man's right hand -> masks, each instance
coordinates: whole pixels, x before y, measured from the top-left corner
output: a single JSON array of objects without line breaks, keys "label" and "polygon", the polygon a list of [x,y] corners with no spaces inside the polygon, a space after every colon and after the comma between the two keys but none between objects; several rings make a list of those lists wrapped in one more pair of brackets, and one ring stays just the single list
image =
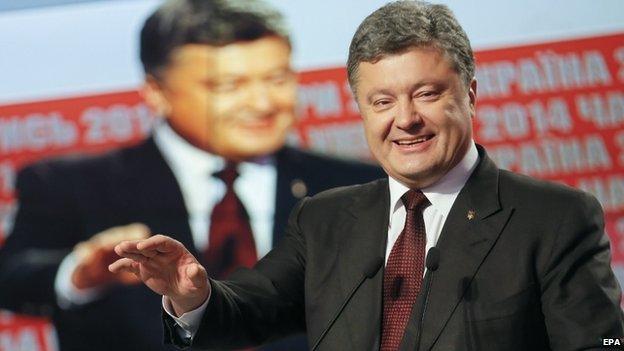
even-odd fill
[{"label": "man's right hand", "polygon": [[210,293],[210,286],[206,270],[188,250],[178,241],[163,235],[156,235],[147,239],[122,242],[115,247],[115,251],[119,256],[123,257],[110,265],[109,270],[114,273],[132,272],[151,289],[158,294],[167,296],[170,300],[175,314],[179,316],[200,306],[205,302]]}]

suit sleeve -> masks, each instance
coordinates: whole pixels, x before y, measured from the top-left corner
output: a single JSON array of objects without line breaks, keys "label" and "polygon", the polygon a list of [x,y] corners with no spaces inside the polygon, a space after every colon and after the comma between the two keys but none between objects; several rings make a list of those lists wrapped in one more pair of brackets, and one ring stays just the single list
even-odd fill
[{"label": "suit sleeve", "polygon": [[609,241],[604,231],[603,213],[597,199],[581,193],[579,200],[571,203],[568,211],[562,217],[562,221],[550,255],[550,261],[542,277],[542,309],[552,350],[575,350],[601,347],[603,338],[624,338],[624,325],[622,312],[620,308],[621,290],[610,267],[610,254]]},{"label": "suit sleeve", "polygon": [[287,335],[305,331],[304,294],[304,284],[306,249],[305,241],[299,225],[306,200],[305,198],[292,211],[285,237],[278,246],[257,263],[253,269],[240,269],[230,276],[228,281],[210,281],[212,289],[210,300],[197,333],[192,342],[193,347],[210,348],[238,348],[262,344]]},{"label": "suit sleeve", "polygon": [[74,219],[77,215],[69,201],[69,189],[63,186],[64,182],[55,181],[63,175],[56,174],[49,166],[41,165],[34,168],[26,168],[18,174],[16,188],[18,195],[18,209],[13,228],[0,252],[0,307],[27,314],[47,314],[56,306],[56,297],[54,291],[54,281],[60,263],[77,241],[74,237],[78,231],[78,223]]}]

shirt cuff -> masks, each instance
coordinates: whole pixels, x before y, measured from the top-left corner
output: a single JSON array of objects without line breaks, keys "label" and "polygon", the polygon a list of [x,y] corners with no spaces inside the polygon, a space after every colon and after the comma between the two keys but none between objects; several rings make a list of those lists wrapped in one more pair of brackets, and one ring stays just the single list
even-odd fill
[{"label": "shirt cuff", "polygon": [[180,326],[181,330],[178,330],[179,336],[185,339],[192,339],[197,332],[203,315],[210,299],[210,293],[205,302],[196,309],[189,311],[178,317],[174,314],[170,299],[166,296],[163,296],[162,301],[162,306],[165,312]]},{"label": "shirt cuff", "polygon": [[58,304],[61,309],[69,309],[72,307],[84,305],[97,300],[101,295],[102,289],[96,288],[79,289],[75,287],[71,281],[72,274],[78,265],[78,258],[75,253],[71,253],[63,259],[60,265],[55,278],[54,286]]}]

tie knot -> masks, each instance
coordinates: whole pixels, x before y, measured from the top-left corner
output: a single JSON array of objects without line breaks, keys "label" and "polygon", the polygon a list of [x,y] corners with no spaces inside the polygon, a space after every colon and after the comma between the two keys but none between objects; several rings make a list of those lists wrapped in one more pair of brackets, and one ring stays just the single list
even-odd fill
[{"label": "tie knot", "polygon": [[227,162],[225,168],[220,171],[214,173],[214,176],[220,179],[229,187],[233,186],[234,182],[239,175],[237,170],[238,164],[231,162]]},{"label": "tie knot", "polygon": [[406,193],[401,198],[404,204],[407,209],[412,210],[423,209],[430,204],[430,203],[426,196],[419,190],[415,190],[411,189]]}]

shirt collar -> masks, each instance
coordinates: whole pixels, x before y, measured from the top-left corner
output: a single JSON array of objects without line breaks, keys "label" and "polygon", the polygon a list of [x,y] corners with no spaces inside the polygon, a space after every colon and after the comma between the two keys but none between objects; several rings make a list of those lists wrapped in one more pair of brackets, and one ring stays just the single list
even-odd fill
[{"label": "shirt collar", "polygon": [[[155,142],[169,166],[177,176],[181,176],[185,174],[202,175],[210,175],[224,168],[226,161],[223,157],[210,153],[191,144],[176,132],[171,127],[166,121],[161,121],[155,128],[153,133]],[[241,174],[248,170],[260,167],[273,166],[275,161],[273,156],[264,156],[240,163],[239,170]]]},{"label": "shirt collar", "polygon": [[[473,141],[471,145],[461,161],[446,174],[437,182],[425,188],[420,189],[430,202],[432,207],[446,215],[449,213],[455,199],[478,164],[479,156],[475,145]],[[401,199],[406,192],[410,190],[409,188],[393,178],[389,176],[389,184],[391,205],[390,212],[390,218],[392,218],[392,214],[403,205]]]}]

